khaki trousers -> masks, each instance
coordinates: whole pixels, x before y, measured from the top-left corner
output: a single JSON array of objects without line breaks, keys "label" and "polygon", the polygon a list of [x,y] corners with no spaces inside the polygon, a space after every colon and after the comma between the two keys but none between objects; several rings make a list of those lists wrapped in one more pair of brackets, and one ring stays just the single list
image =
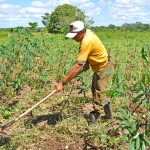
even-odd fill
[{"label": "khaki trousers", "polygon": [[100,113],[103,108],[104,102],[104,100],[108,98],[105,92],[108,87],[110,86],[109,81],[112,77],[112,72],[114,69],[114,67],[111,61],[109,61],[104,69],[97,71],[99,72],[94,72],[92,82],[92,86],[91,88],[93,96],[93,106],[94,110]]}]

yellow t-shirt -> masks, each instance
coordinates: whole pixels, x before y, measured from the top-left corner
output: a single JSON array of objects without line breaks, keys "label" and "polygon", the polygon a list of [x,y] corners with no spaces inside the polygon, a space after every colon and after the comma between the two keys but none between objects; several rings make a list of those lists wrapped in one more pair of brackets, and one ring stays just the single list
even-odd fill
[{"label": "yellow t-shirt", "polygon": [[80,44],[79,53],[77,57],[77,63],[80,64],[84,64],[87,60],[91,66],[92,70],[95,72],[99,71],[99,70],[104,68],[106,65],[108,61],[108,55],[106,50],[104,46],[100,40],[97,36],[97,35],[92,32],[92,31],[88,29],[87,28],[86,33]]}]

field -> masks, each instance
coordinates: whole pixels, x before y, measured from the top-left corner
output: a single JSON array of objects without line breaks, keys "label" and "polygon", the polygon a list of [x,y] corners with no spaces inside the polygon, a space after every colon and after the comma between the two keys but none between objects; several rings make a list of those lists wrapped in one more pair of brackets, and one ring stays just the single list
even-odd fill
[{"label": "field", "polygon": [[[114,119],[105,121],[100,119],[97,125],[89,127],[84,112],[85,107],[91,104],[92,96],[90,90],[92,75],[91,69],[80,75],[65,87],[63,92],[55,94],[42,103],[26,116],[15,123],[4,131],[10,135],[0,135],[0,149],[13,150],[62,150],[68,149],[73,150],[128,150],[126,149],[135,150],[148,150],[150,146],[150,95],[150,65],[149,61],[150,53],[150,39],[149,32],[136,32],[111,30],[113,31],[98,31],[96,32],[107,49],[110,48],[111,52],[111,60],[115,66],[114,76],[111,82],[111,88],[107,90],[107,94],[111,97]],[[4,125],[24,112],[54,90],[56,83],[62,80],[71,69],[75,63],[79,44],[70,39],[64,39],[65,35],[42,33],[32,33],[29,29],[18,28],[10,33],[0,33],[0,94],[0,124]]]}]

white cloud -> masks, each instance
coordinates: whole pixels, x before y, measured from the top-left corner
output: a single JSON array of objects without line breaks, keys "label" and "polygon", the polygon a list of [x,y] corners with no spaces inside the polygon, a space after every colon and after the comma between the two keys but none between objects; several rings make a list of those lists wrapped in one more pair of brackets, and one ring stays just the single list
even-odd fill
[{"label": "white cloud", "polygon": [[[44,15],[45,12],[49,12],[50,14],[50,10],[49,9],[38,7],[40,8],[34,7],[26,7],[22,8],[24,7],[17,5],[4,4],[1,4],[0,7],[0,24],[4,24],[5,23],[7,27],[8,23],[10,25],[14,24],[14,26],[28,26],[28,22],[38,22],[39,26],[42,26],[43,24],[41,22],[42,19],[41,16]],[[10,22],[12,23],[9,23]]]},{"label": "white cloud", "polygon": [[34,7],[40,7],[38,8],[42,7],[45,7],[46,6],[45,3],[44,3],[41,1],[34,1],[30,4]]},{"label": "white cloud", "polygon": [[100,14],[101,10],[101,7],[97,6],[95,3],[91,2],[85,2],[87,3],[82,3],[84,4],[77,6],[84,12],[85,12],[86,15],[92,17],[92,16],[96,16],[96,15]]},{"label": "white cloud", "polygon": [[37,7],[42,8],[40,7],[44,8],[47,7],[51,8],[52,6],[56,6],[60,4],[60,2],[56,0],[50,0],[44,1],[46,0],[42,0],[38,1],[34,1],[30,4],[34,7]]},{"label": "white cloud", "polygon": [[71,3],[79,4],[82,3],[88,3],[92,1],[88,0],[81,0],[77,1],[71,0]]},{"label": "white cloud", "polygon": [[116,0],[117,5],[118,4],[125,5],[134,5],[145,6],[150,5],[150,1],[148,0],[131,0],[133,1],[129,0]]},{"label": "white cloud", "polygon": [[15,16],[18,12],[18,11],[21,7],[18,5],[13,5],[3,4],[1,5],[0,6],[0,19],[4,19],[2,18],[6,17],[6,19],[11,17],[15,17]]},{"label": "white cloud", "polygon": [[4,2],[6,0],[0,0],[0,2]]},{"label": "white cloud", "polygon": [[[137,0],[116,0],[116,2],[112,4],[111,10],[110,13],[110,17],[114,19],[120,19],[125,21],[129,21],[131,22],[133,20],[138,20],[136,21],[140,20],[145,22],[145,18],[149,18],[148,13],[149,15],[149,13],[145,11],[144,6],[144,4],[147,2],[144,0],[145,1]],[[149,20],[150,22],[150,19]]]},{"label": "white cloud", "polygon": [[[43,25],[41,21],[42,20],[41,16],[44,15],[45,12],[49,12],[50,14],[50,8],[46,9],[46,5],[48,8],[50,4],[46,3],[43,2],[43,9],[41,6],[42,6],[40,2],[41,1],[34,1],[33,3],[36,7],[35,6],[34,8],[32,4],[27,7],[25,7],[17,5],[12,5],[4,4],[0,4],[0,27],[9,27],[24,26],[28,26],[28,23],[31,22],[38,22],[39,26],[41,26]],[[39,5],[40,7],[38,7],[38,3]],[[0,0],[1,1],[3,0]]]},{"label": "white cloud", "polygon": [[27,13],[31,15],[34,14],[43,14],[48,11],[48,10],[41,8],[29,7],[25,7],[27,8],[22,8],[20,11],[21,14],[26,14]]},{"label": "white cloud", "polygon": [[7,4],[4,4],[0,5],[0,10],[8,10],[17,9],[21,7],[18,5],[11,5]]},{"label": "white cloud", "polygon": [[104,7],[102,6],[108,5],[111,1],[99,0],[99,6]]}]

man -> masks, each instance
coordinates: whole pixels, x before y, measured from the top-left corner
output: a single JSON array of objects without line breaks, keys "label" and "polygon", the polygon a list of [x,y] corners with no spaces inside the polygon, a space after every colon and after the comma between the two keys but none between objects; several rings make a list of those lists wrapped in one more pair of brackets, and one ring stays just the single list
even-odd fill
[{"label": "man", "polygon": [[[93,105],[94,111],[90,112],[90,115],[89,115],[91,123],[96,123],[100,115],[102,104],[102,100],[104,100],[104,92],[106,87],[108,87],[109,83],[110,74],[107,73],[113,70],[113,66],[109,60],[108,62],[108,55],[106,50],[104,46],[98,37],[90,30],[85,28],[84,23],[81,21],[75,21],[70,24],[69,31],[70,31],[66,36],[66,37],[71,38],[78,42],[80,42],[79,53],[77,57],[77,61],[76,64],[68,75],[61,82],[56,85],[56,92],[62,91],[64,87],[65,84],[69,82],[75,77],[83,70],[86,71],[89,67],[89,63],[94,73],[92,81],[92,88],[91,88],[93,96]],[[108,119],[112,118],[112,114],[109,103],[104,106],[105,116],[103,117]]]}]

